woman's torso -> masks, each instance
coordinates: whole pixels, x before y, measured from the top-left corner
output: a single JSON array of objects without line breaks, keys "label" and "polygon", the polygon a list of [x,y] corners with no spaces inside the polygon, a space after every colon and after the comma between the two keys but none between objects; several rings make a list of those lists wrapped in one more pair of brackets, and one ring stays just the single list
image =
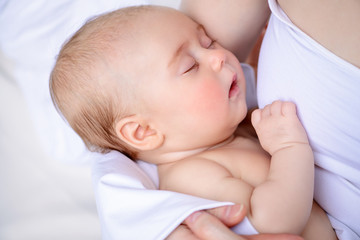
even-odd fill
[{"label": "woman's torso", "polygon": [[360,200],[360,111],[358,105],[360,101],[360,69],[336,55],[321,45],[294,25],[288,17],[282,10],[276,1],[270,0],[269,3],[273,13],[271,17],[261,50],[258,69],[258,96],[259,108],[276,100],[288,100],[296,103],[298,110],[299,116],[308,134],[310,142],[314,152],[316,165],[315,198],[324,209],[329,213],[333,226],[350,238],[359,238],[360,230],[360,208],[358,204]]}]

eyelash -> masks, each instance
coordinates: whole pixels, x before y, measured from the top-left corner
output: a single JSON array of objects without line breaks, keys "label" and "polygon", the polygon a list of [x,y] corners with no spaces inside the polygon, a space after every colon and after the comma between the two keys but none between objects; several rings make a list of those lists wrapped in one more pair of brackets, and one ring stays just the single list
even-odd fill
[{"label": "eyelash", "polygon": [[189,69],[184,72],[184,74],[185,74],[197,68],[198,68],[199,64],[195,61],[194,63]]},{"label": "eyelash", "polygon": [[[198,68],[199,66],[199,64],[195,61],[193,65],[187,70],[183,73],[185,74],[193,70]],[[208,49],[213,46],[216,42],[216,40],[212,40],[210,44],[207,48]]]}]

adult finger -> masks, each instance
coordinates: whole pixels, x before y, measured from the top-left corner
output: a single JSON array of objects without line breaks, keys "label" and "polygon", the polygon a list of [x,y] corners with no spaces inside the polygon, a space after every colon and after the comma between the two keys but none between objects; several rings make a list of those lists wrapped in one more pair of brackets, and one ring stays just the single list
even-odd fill
[{"label": "adult finger", "polygon": [[215,216],[203,211],[199,211],[190,215],[185,221],[185,223],[188,227],[199,239],[204,240],[216,240],[220,239],[225,240],[282,240],[300,240],[304,238],[298,236],[286,234],[263,234],[247,236],[240,236],[236,234],[226,226]]},{"label": "adult finger", "polygon": [[220,239],[225,240],[245,240],[242,237],[237,235],[232,231],[217,218],[213,215],[203,211],[199,211],[190,215],[185,221],[186,224],[189,228],[199,239],[206,240],[216,240]]},{"label": "adult finger", "polygon": [[232,205],[224,206],[206,210],[209,213],[215,216],[216,217],[227,226],[231,227],[241,222],[246,215],[246,210],[243,205],[235,204],[237,205]]},{"label": "adult finger", "polygon": [[181,224],[165,239],[168,240],[184,240],[182,239],[191,240],[201,240],[196,236],[194,234],[186,225],[182,224]]},{"label": "adult finger", "polygon": [[246,239],[251,240],[303,240],[303,238],[299,236],[295,235],[285,234],[258,234],[260,235],[256,235],[246,236]]}]

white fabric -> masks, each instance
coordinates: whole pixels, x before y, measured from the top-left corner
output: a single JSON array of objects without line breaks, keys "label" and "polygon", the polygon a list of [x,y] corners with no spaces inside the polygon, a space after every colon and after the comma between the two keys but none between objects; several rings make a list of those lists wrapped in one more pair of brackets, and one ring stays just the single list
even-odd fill
[{"label": "white fabric", "polygon": [[[128,159],[123,155],[117,152],[112,152],[104,156],[100,154],[94,166],[94,181],[96,190],[95,192],[102,231],[102,239],[107,240],[124,239],[128,240],[147,239],[164,239],[175,228],[190,214],[194,211],[205,208],[210,208],[226,204],[193,197],[181,194],[165,191],[157,190],[155,184],[144,172],[137,164]],[[156,172],[156,168],[151,170]]]},{"label": "white fabric", "polygon": [[[79,139],[57,114],[51,102],[48,87],[49,74],[61,44],[90,16],[124,6],[147,3],[147,0],[42,0],[0,0],[0,164],[0,239],[9,240],[38,240],[59,239],[100,240],[100,229],[91,182],[89,165],[74,166],[66,163],[83,163],[88,156],[84,146]],[[165,3],[175,7],[177,0]],[[150,0],[155,3],[161,0]]]},{"label": "white fabric", "polygon": [[299,115],[309,136],[310,142],[315,154],[316,169],[315,188],[315,199],[328,213],[340,239],[360,239],[360,112],[358,104],[360,103],[360,69],[333,54],[311,38],[294,25],[280,8],[275,0],[270,0],[269,4],[273,13],[264,39],[260,55],[258,70],[258,94],[259,108],[277,99],[293,101],[297,104]]},{"label": "white fabric", "polygon": [[245,217],[240,223],[232,227],[231,230],[235,232],[236,233],[243,235],[252,235],[260,233],[254,228],[254,227],[248,218],[249,217]]},{"label": "white fabric", "polygon": [[0,4],[0,50],[10,63],[10,71],[21,90],[29,107],[32,119],[44,148],[49,154],[60,160],[70,162],[85,162],[88,158],[88,152],[80,139],[58,114],[52,104],[50,97],[48,85],[49,74],[62,44],[68,38],[91,16],[126,6],[149,3],[147,0],[128,0],[124,1],[114,0],[101,1],[97,0],[56,0],[52,1],[40,0],[2,0]]},{"label": "white fabric", "polygon": [[[94,155],[93,175],[96,200],[100,219],[102,226],[103,240],[128,239],[164,239],[175,228],[190,214],[196,210],[212,208],[218,206],[228,205],[233,203],[217,202],[177,193],[158,190],[158,182],[156,166],[148,164],[144,162],[135,163],[118,152],[113,151],[106,155]],[[256,105],[255,92],[255,81],[253,69],[249,65],[243,64],[242,65],[247,83],[248,99],[250,107]],[[239,233],[245,234],[256,233],[256,231],[251,225],[249,221],[245,221],[236,228]]]}]

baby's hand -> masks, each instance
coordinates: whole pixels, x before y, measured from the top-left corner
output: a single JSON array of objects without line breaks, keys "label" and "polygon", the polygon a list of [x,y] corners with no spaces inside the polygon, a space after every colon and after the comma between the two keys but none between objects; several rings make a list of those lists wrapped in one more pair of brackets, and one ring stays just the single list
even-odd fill
[{"label": "baby's hand", "polygon": [[296,107],[294,103],[290,102],[275,101],[271,104],[266,106],[262,109],[258,109],[253,112],[251,121],[255,129],[259,139],[261,145],[268,153],[272,155],[276,152],[282,149],[300,144],[308,144],[308,140],[307,135],[304,129],[297,116],[296,111]]}]

